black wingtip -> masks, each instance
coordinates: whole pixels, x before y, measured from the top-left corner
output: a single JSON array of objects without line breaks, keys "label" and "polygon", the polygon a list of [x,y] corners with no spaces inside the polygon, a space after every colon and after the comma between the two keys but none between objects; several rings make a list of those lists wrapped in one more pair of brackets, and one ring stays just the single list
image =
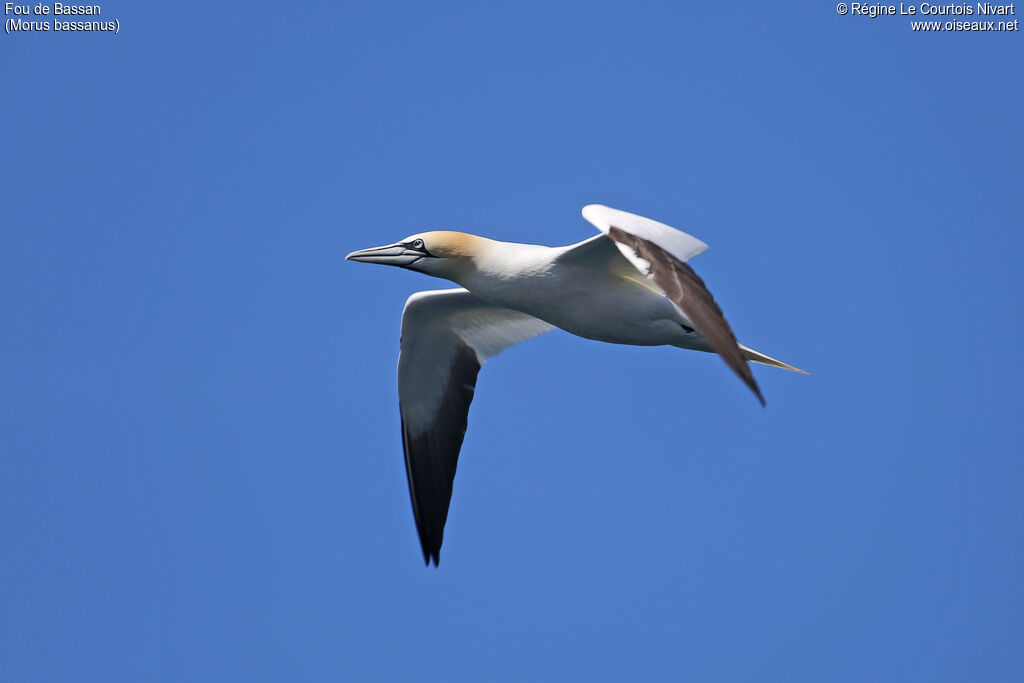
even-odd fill
[{"label": "black wingtip", "polygon": [[766,401],[756,381],[751,378],[750,381],[746,381],[746,378],[743,378],[749,387],[755,395],[759,401],[762,407],[766,407]]},{"label": "black wingtip", "polygon": [[428,550],[425,546],[423,549],[423,555],[425,566],[429,567],[432,561],[436,568],[439,564],[439,549],[435,550]]}]

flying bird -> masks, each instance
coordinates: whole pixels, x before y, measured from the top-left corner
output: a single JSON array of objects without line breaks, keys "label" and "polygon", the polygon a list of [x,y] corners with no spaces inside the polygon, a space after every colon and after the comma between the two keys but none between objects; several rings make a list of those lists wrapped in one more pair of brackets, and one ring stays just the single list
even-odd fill
[{"label": "flying bird", "polygon": [[800,372],[805,372],[740,344],[703,281],[686,262],[707,248],[702,241],[660,222],[594,203],[583,208],[582,215],[603,234],[573,245],[558,247],[502,242],[460,232],[432,231],[413,235],[393,244],[356,251],[347,255],[347,260],[396,266],[449,280],[460,288],[417,292],[408,299],[403,312],[398,370],[398,386],[404,454],[410,495],[424,560],[438,564],[458,460],[479,370],[488,359],[513,345],[558,327],[581,337],[610,343],[647,346],[667,345],[719,354],[764,405],[765,401],[746,360]]}]

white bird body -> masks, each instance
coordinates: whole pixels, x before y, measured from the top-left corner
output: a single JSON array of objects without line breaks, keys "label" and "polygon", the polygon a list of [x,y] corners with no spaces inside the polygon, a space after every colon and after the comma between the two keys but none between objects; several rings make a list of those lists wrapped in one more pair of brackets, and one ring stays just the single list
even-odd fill
[{"label": "white bird body", "polygon": [[692,322],[666,296],[657,286],[637,271],[606,238],[599,237],[559,248],[481,239],[472,257],[472,265],[450,275],[450,279],[487,302],[530,315],[580,337],[611,343],[642,346],[667,345],[708,351],[712,350],[694,329]]},{"label": "white bird body", "polygon": [[737,343],[728,324],[705,285],[685,262],[707,246],[698,239],[656,221],[599,205],[586,206],[582,214],[604,234],[569,246],[557,247],[501,242],[459,232],[434,231],[412,236],[395,244],[352,252],[348,259],[403,267],[453,281],[463,288],[420,292],[409,297],[404,310],[398,372],[403,441],[410,494],[425,560],[438,562],[458,456],[479,370],[487,359],[514,344],[557,327],[581,337],[610,343],[642,346],[665,345],[719,353],[764,404],[764,400],[746,360],[804,372]]}]

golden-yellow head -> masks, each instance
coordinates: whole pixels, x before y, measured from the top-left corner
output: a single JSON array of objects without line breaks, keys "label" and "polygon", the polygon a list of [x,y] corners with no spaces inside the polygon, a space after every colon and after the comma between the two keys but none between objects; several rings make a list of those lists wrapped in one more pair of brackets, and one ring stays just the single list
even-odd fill
[{"label": "golden-yellow head", "polygon": [[491,240],[466,233],[454,231],[437,230],[412,235],[394,244],[355,251],[346,256],[347,260],[398,266],[457,281],[458,277],[474,267],[474,260]]}]

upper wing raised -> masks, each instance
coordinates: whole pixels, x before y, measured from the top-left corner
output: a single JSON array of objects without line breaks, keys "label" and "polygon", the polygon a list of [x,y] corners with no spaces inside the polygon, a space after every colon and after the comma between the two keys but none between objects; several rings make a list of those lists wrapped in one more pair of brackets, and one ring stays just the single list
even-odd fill
[{"label": "upper wing raised", "polygon": [[[658,245],[664,250],[680,261],[685,262],[707,249],[708,245],[696,238],[675,228],[651,219],[627,212],[596,204],[586,205],[582,210],[583,217],[605,235],[609,235],[612,226]],[[623,250],[622,254],[632,261],[632,255]]]},{"label": "upper wing raised", "polygon": [[531,316],[490,304],[463,289],[420,291],[409,298],[403,311],[401,346],[398,367],[398,383],[404,452],[411,500],[425,561],[438,563],[459,453],[463,440],[478,373],[485,361],[508,347],[552,329],[551,325]]},{"label": "upper wing raised", "polygon": [[650,219],[600,205],[587,205],[582,212],[584,217],[615,243],[620,253],[641,272],[653,281],[691,321],[698,332],[755,394],[763,406],[766,402],[748,365],[744,354],[723,314],[703,281],[685,261],[707,248],[706,244],[689,235],[669,226]]}]

